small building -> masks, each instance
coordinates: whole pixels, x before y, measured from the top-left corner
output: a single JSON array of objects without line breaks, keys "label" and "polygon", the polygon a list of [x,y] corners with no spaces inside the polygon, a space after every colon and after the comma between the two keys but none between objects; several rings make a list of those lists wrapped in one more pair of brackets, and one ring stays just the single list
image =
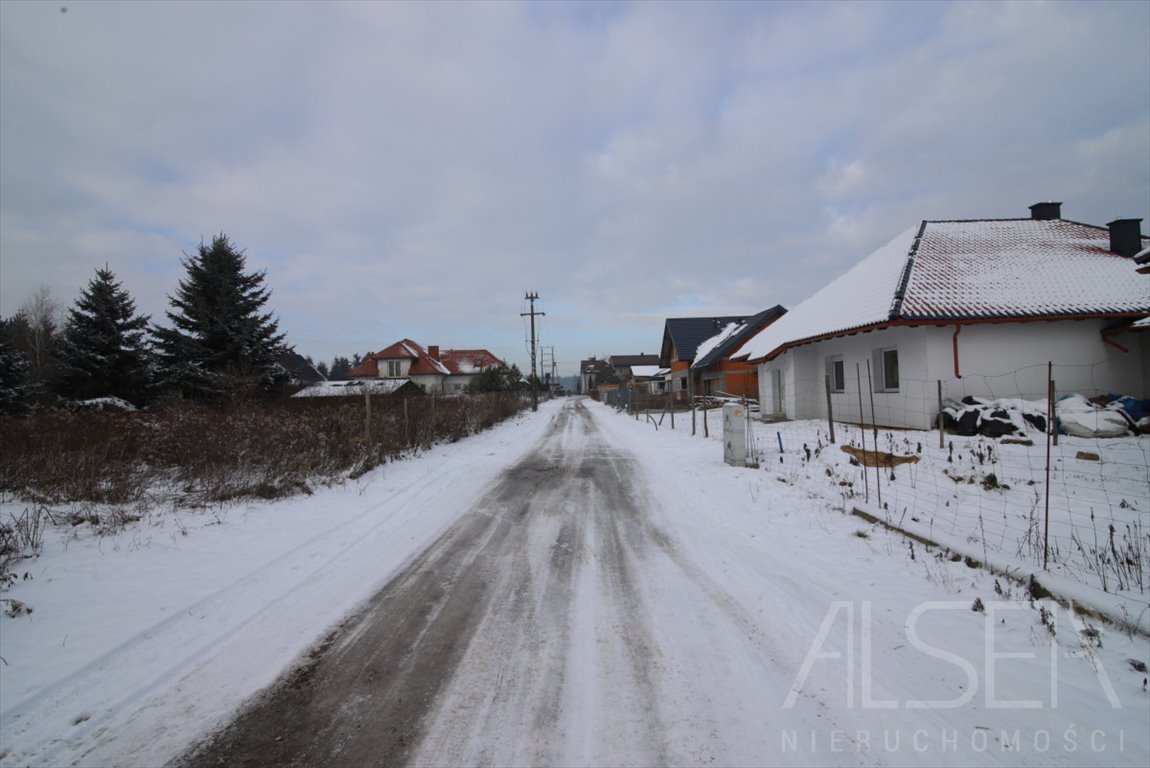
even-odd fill
[{"label": "small building", "polygon": [[424,390],[409,379],[383,379],[379,380],[363,379],[315,382],[291,396],[298,398],[365,396],[365,394],[403,397],[424,396]]},{"label": "small building", "polygon": [[667,377],[670,373],[670,369],[663,368],[656,364],[654,365],[635,365],[630,367],[630,378],[636,388],[654,395],[666,393]]}]

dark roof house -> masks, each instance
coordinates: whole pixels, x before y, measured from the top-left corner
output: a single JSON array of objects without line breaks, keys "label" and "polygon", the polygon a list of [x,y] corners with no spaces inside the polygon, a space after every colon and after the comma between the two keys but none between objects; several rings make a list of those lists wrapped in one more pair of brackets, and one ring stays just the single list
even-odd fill
[{"label": "dark roof house", "polygon": [[736,316],[687,318],[668,318],[665,322],[663,338],[658,364],[664,367],[669,367],[672,361],[694,362],[697,347],[702,343],[714,337],[729,325],[741,323],[747,315]]}]

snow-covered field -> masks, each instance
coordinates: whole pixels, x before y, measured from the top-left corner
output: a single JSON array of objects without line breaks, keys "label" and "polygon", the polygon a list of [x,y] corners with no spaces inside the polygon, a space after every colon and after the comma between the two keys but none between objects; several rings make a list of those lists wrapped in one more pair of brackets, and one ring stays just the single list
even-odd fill
[{"label": "snow-covered field", "polygon": [[[1005,446],[980,438],[955,438],[954,456],[929,433],[900,433],[881,449],[923,456],[862,489],[863,475],[814,422],[754,426],[761,469],[734,469],[723,464],[719,412],[711,412],[711,439],[689,435],[689,419],[659,428],[587,401],[604,438],[635,456],[653,518],[713,605],[742,638],[714,638],[715,627],[683,607],[672,649],[692,649],[692,668],[738,684],[708,689],[701,678],[659,705],[669,726],[667,758],[676,763],[916,765],[920,764],[1145,765],[1150,761],[1150,692],[1134,663],[1150,662],[1150,640],[1100,622],[1080,620],[1051,600],[1032,601],[1016,581],[966,564],[846,513],[856,506],[1007,571],[1042,570],[1015,542],[1018,508],[1032,509],[1035,446]],[[207,509],[155,511],[139,523],[101,538],[86,525],[49,529],[41,555],[18,564],[20,580],[2,595],[31,605],[32,614],[0,619],[0,764],[160,765],[225,719],[460,518],[491,483],[543,438],[554,415],[572,401],[555,401],[480,435],[421,453],[312,496]],[[1102,463],[1070,464],[1077,446],[1064,437],[1058,467],[1068,503],[1051,505],[1087,536],[1081,503],[1148,529],[1147,442],[1145,436],[1107,443]],[[1147,594],[1127,588],[1116,603],[1066,558],[1055,563],[1070,590],[1132,615],[1146,609]],[[688,658],[664,656],[659,674],[671,681]],[[1009,489],[983,488],[991,443],[997,484]],[[627,712],[603,712],[586,722],[627,722]],[[604,638],[590,633],[571,642],[589,649]],[[21,514],[27,506],[7,500],[0,515]],[[582,706],[611,706],[608,692]],[[739,657],[713,650],[745,646]],[[635,762],[621,750],[616,763]],[[572,736],[594,743],[597,733]]]}]

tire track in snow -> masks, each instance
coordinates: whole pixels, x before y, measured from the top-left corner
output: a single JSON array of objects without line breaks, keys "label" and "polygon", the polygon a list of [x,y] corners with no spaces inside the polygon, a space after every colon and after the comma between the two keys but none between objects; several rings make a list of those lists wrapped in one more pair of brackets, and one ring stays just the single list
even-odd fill
[{"label": "tire track in snow", "polygon": [[[181,762],[186,766],[227,764],[335,765],[760,763],[767,751],[761,712],[791,683],[792,670],[764,627],[687,557],[655,522],[640,463],[602,429],[580,400],[565,405],[545,439],[496,482],[465,516],[329,637],[324,648],[265,693],[226,728]],[[822,717],[818,700],[801,702],[795,714],[810,724]]]},{"label": "tire track in snow", "polygon": [[[113,649],[2,713],[2,740],[7,751],[6,760],[56,765],[107,748],[141,712],[146,716],[151,708],[147,701],[192,674],[249,629],[274,620],[294,597],[321,590],[320,586],[344,562],[385,535],[394,520],[412,513],[412,504],[421,504],[452,476],[463,475],[486,458],[450,466],[447,479],[434,465],[424,474],[342,522],[315,535],[230,584],[206,596],[136,634]],[[53,731],[62,735],[48,744],[22,746],[22,736],[28,729],[43,731],[45,722],[54,722]],[[306,647],[310,642],[309,630],[294,622],[292,646]],[[146,685],[139,686],[140,666],[155,668]],[[170,649],[186,647],[189,636],[198,642],[173,659]],[[259,594],[261,609],[251,612],[251,594]],[[325,620],[310,625],[312,633],[322,631]],[[206,633],[203,628],[206,619],[219,625]],[[152,731],[164,731],[163,725],[151,724]],[[156,745],[132,745],[146,750]]]}]

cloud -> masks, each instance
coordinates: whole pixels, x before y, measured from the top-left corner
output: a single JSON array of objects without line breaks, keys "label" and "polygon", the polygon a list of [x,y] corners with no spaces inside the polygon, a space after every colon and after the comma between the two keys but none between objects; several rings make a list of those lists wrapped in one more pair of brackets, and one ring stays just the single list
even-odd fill
[{"label": "cloud", "polygon": [[528,290],[542,295],[543,331],[566,372],[584,355],[655,350],[667,315],[743,312],[794,304],[919,219],[1020,216],[1038,199],[1061,199],[1068,218],[1100,224],[1117,216],[1150,217],[1150,76],[1145,65],[1146,4],[766,4],[84,3],[63,14],[47,4],[0,3],[0,314],[9,314],[41,283],[70,303],[98,266],[110,265],[146,312],[160,319],[181,272],[179,255],[221,230],[247,251],[250,267],[266,270],[274,309],[298,351],[323,359],[382,347],[403,336],[442,346],[485,346],[526,368],[520,303]]}]

